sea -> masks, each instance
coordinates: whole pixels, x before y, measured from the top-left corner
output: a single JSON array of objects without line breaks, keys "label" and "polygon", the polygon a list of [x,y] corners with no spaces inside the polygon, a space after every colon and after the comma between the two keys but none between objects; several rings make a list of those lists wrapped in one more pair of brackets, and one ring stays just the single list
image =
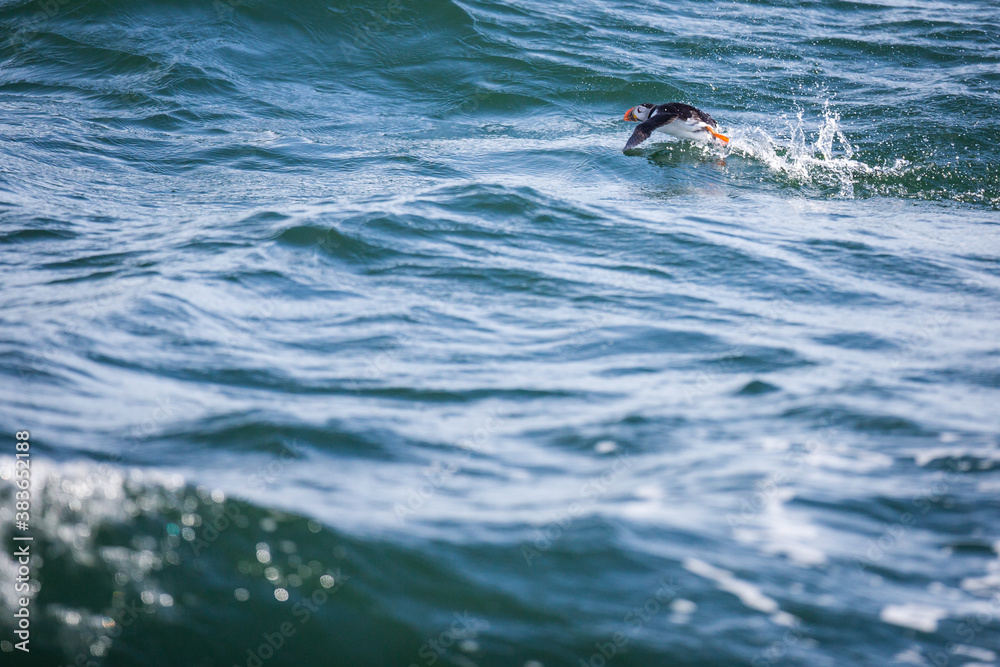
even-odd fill
[{"label": "sea", "polygon": [[[1000,5],[992,0],[157,0],[0,0],[0,664],[33,666],[340,667],[999,666],[1000,646]],[[660,134],[627,153],[627,109],[645,103],[687,102],[713,115],[730,143],[697,144]]]}]

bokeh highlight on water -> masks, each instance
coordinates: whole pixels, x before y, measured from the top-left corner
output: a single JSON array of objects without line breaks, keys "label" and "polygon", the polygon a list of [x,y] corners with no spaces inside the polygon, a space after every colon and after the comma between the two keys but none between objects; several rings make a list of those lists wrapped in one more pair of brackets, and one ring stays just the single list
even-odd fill
[{"label": "bokeh highlight on water", "polygon": [[[13,649],[16,563],[9,547],[0,556],[0,647],[5,665],[594,665],[995,665],[1000,651],[1000,447],[998,443],[1000,223],[1000,8],[989,2],[618,1],[375,0],[360,2],[14,0],[0,5],[0,267],[3,283],[0,425],[0,534],[12,545],[14,430],[31,430],[34,550],[31,655]],[[724,148],[657,139],[625,155],[627,107],[680,100],[710,111],[733,140]]]}]

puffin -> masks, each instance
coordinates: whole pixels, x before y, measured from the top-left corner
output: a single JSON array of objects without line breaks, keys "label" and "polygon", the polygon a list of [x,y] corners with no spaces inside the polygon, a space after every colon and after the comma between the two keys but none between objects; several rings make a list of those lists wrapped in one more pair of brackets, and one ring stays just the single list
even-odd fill
[{"label": "puffin", "polygon": [[709,114],[693,106],[681,103],[669,103],[658,105],[643,103],[628,110],[624,116],[624,121],[635,121],[640,123],[634,131],[625,146],[624,151],[634,148],[650,137],[653,131],[660,131],[677,137],[706,143],[716,139],[725,144],[729,142],[730,138],[718,132],[718,124]]}]

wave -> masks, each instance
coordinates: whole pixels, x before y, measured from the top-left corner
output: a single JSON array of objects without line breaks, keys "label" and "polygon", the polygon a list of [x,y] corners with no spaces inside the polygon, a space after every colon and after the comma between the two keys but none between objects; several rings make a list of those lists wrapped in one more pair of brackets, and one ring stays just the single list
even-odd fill
[{"label": "wave", "polygon": [[[734,167],[732,174],[809,194],[849,197],[891,196],[1000,207],[1000,160],[990,138],[1000,111],[990,88],[996,61],[976,33],[936,32],[905,49],[928,18],[874,6],[860,12],[836,2],[825,10],[843,12],[856,22],[874,12],[886,32],[868,55],[906,78],[894,84],[846,65],[864,42],[822,29],[822,16],[796,3],[757,3],[739,8],[764,20],[762,32],[737,31],[724,40],[707,28],[730,26],[735,17],[721,17],[715,25],[654,1],[643,26],[628,22],[622,8],[598,3],[580,8],[579,15],[527,1],[501,6],[484,1],[328,3],[302,0],[279,6],[269,0],[222,0],[149,6],[127,0],[37,14],[38,1],[8,6],[0,20],[1,91],[13,104],[10,135],[39,150],[38,163],[55,153],[156,174],[204,171],[218,164],[239,171],[315,171],[331,167],[331,160],[380,151],[390,136],[389,152],[407,154],[416,139],[460,137],[463,148],[491,148],[475,142],[492,128],[510,128],[512,139],[531,135],[533,117],[559,118],[539,150],[552,151],[556,139],[581,131],[601,143],[607,120],[640,101],[689,101],[736,129],[727,156],[761,162],[766,173]],[[51,113],[67,105],[93,126],[64,127],[58,134],[25,133],[16,119],[22,114]],[[810,110],[825,101],[818,128],[805,110],[794,114],[784,130],[770,123],[791,109]],[[938,54],[931,86],[919,72],[927,53]],[[341,132],[365,138],[347,152]],[[793,18],[807,32],[787,34]],[[342,160],[335,168],[354,168]]]}]

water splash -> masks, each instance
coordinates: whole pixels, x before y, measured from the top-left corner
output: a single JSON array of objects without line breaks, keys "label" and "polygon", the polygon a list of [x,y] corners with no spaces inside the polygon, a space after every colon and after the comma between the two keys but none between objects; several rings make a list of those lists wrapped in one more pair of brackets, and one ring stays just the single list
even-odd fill
[{"label": "water splash", "polygon": [[795,123],[788,123],[789,134],[787,142],[775,138],[762,128],[756,127],[744,132],[737,132],[729,145],[729,153],[751,157],[763,163],[773,172],[798,184],[838,188],[839,196],[853,198],[859,177],[902,175],[908,164],[906,160],[899,159],[891,166],[871,166],[855,158],[856,150],[840,127],[840,116],[826,103],[824,107],[823,121],[812,142],[809,138],[801,110],[797,114]]}]

